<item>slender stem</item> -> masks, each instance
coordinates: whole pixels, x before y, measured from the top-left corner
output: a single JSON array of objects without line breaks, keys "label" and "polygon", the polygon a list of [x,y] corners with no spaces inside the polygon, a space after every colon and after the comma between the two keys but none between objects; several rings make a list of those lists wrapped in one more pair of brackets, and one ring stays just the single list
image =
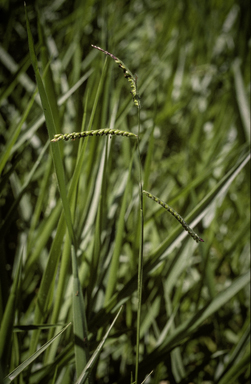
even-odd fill
[{"label": "slender stem", "polygon": [[143,278],[143,227],[144,223],[143,208],[143,189],[142,168],[140,152],[139,146],[140,128],[140,108],[138,108],[138,132],[137,147],[139,163],[139,198],[140,218],[139,216],[140,224],[140,240],[139,249],[138,272],[138,299],[137,322],[137,329],[136,352],[136,356],[135,379],[135,383],[138,384],[139,362],[139,355],[140,333],[141,311],[142,294]]}]

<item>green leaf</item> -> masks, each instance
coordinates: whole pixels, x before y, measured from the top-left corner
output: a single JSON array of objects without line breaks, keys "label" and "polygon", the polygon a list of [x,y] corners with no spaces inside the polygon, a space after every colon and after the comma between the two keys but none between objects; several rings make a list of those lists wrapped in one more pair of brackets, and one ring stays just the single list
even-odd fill
[{"label": "green leaf", "polygon": [[76,382],[74,383],[77,384],[81,384],[85,383],[85,382],[90,375],[91,372],[98,358],[107,339],[115,323],[121,312],[123,307],[121,307],[118,312],[113,321],[106,332],[98,346],[94,352],[91,358],[86,365],[83,371]]},{"label": "green leaf", "polygon": [[46,343],[37,351],[31,356],[27,359],[21,364],[13,371],[4,378],[4,384],[7,384],[11,382],[26,368],[42,353],[62,334],[71,324],[70,322],[66,327],[65,327],[54,337],[49,341]]}]

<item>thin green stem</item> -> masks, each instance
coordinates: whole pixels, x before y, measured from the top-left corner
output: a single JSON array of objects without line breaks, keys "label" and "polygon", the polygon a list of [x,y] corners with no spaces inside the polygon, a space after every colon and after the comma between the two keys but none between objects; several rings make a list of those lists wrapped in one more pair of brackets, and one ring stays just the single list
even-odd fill
[{"label": "thin green stem", "polygon": [[140,128],[140,108],[138,108],[138,135],[137,146],[139,165],[139,200],[140,218],[139,216],[140,224],[140,238],[139,249],[138,272],[138,300],[137,323],[137,330],[136,351],[136,355],[135,378],[135,383],[138,384],[139,362],[139,354],[140,334],[141,312],[142,293],[143,277],[143,227],[144,223],[143,208],[143,190],[142,168],[140,152],[139,146]]}]

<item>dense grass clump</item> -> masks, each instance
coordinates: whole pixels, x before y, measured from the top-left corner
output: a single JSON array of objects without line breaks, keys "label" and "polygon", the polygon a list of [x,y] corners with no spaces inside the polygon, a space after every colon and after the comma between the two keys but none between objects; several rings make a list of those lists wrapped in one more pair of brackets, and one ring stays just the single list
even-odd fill
[{"label": "dense grass clump", "polygon": [[0,114],[0,227],[0,382],[9,383],[143,383],[190,383],[242,384],[250,381],[250,29],[250,6],[244,2],[229,1],[203,2],[125,2],[124,1],[37,2],[33,4],[1,2],[0,47],[1,73]]}]

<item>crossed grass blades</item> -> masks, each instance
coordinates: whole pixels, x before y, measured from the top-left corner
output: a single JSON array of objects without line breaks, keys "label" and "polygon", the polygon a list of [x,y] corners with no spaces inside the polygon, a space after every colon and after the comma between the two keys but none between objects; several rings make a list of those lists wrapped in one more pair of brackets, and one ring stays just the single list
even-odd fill
[{"label": "crossed grass blades", "polygon": [[148,197],[156,202],[164,208],[174,216],[180,223],[183,227],[196,242],[204,242],[204,240],[197,235],[193,230],[178,213],[172,208],[167,204],[162,201],[158,198],[147,191],[143,190],[143,193]]}]

